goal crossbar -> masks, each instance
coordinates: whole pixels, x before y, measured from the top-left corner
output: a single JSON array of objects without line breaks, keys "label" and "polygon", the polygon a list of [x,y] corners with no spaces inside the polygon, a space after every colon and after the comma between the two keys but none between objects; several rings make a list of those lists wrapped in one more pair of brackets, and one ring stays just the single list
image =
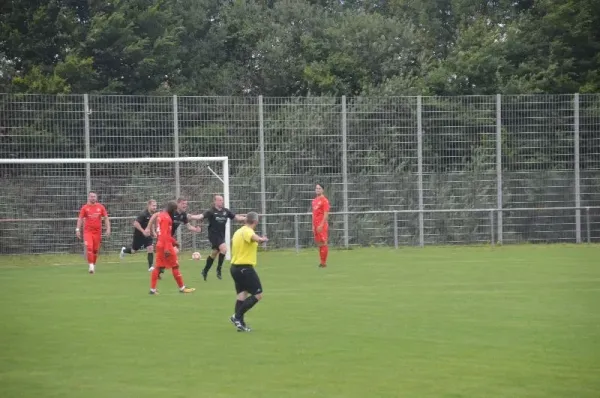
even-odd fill
[{"label": "goal crossbar", "polygon": [[[229,171],[229,162],[227,156],[218,156],[216,157],[147,157],[125,158],[22,158],[12,159],[0,158],[0,164],[9,165],[48,164],[80,164],[84,165],[97,164],[123,164],[146,163],[171,163],[175,164],[187,162],[222,162],[223,166],[222,175],[221,177],[210,168],[210,172],[223,183],[223,190],[224,206],[230,208]],[[230,253],[231,243],[230,241],[231,231],[230,221],[226,226],[226,244],[228,248],[226,259],[230,260],[231,252]],[[173,196],[177,196],[177,191]]]},{"label": "goal crossbar", "polygon": [[30,159],[0,159],[0,164],[89,164],[118,163],[162,163],[185,162],[201,162],[220,161],[227,165],[228,161],[228,157],[180,157],[158,158],[150,158],[146,157],[144,158],[52,158]]}]

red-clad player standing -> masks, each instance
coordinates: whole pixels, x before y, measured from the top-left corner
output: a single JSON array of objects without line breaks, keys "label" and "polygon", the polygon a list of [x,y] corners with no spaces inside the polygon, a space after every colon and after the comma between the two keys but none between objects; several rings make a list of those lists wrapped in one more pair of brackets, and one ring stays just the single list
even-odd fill
[{"label": "red-clad player standing", "polygon": [[105,222],[106,234],[107,238],[111,232],[111,227],[109,218],[105,207],[97,201],[97,194],[92,191],[88,193],[88,200],[86,204],[81,207],[77,223],[76,232],[77,238],[82,239],[81,231],[82,223],[84,228],[83,233],[83,239],[87,255],[87,260],[89,264],[89,273],[92,274],[95,272],[95,267],[102,240],[102,218]]},{"label": "red-clad player standing", "polygon": [[184,284],[182,276],[179,269],[177,254],[177,247],[179,246],[176,239],[172,235],[173,217],[177,208],[177,202],[169,202],[164,210],[157,215],[158,223],[157,233],[158,237],[156,248],[156,264],[154,269],[151,274],[151,283],[150,294],[158,294],[156,287],[161,270],[167,269],[171,269],[174,278],[179,288],[180,292],[185,293],[190,293],[196,290],[193,288],[187,288]]},{"label": "red-clad player standing", "polygon": [[314,238],[315,242],[319,248],[320,259],[320,263],[319,267],[324,268],[327,266],[328,246],[328,218],[330,207],[328,199],[324,195],[324,185],[318,183],[315,187],[316,196],[312,202],[312,222]]}]

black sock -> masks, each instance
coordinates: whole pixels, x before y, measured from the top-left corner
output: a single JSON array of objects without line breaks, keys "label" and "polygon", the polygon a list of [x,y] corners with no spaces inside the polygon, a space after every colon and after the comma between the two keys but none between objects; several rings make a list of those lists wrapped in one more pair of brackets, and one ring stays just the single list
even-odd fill
[{"label": "black sock", "polygon": [[160,268],[159,274],[163,274],[165,272],[165,268],[163,267],[164,268]]},{"label": "black sock", "polygon": [[219,253],[218,263],[217,270],[218,273],[221,273],[221,270],[225,259],[225,255],[221,253]]},{"label": "black sock", "polygon": [[258,299],[253,295],[248,297],[247,297],[240,306],[236,312],[236,319],[241,320],[246,312],[250,310],[258,301]]},{"label": "black sock", "polygon": [[149,253],[147,255],[149,269],[150,268],[153,266],[154,255],[153,253]]},{"label": "black sock", "polygon": [[[244,302],[243,300],[236,300],[235,309],[235,313],[237,314],[239,310],[242,306]],[[243,317],[243,313],[241,317],[242,318],[237,318],[242,322],[244,322]]]},{"label": "black sock", "polygon": [[208,273],[208,272],[212,266],[213,262],[214,262],[214,258],[213,258],[209,255],[207,258],[205,267],[204,268],[203,273]]},{"label": "black sock", "polygon": [[124,253],[131,254],[132,252],[132,251],[131,247],[127,247],[124,249]]}]

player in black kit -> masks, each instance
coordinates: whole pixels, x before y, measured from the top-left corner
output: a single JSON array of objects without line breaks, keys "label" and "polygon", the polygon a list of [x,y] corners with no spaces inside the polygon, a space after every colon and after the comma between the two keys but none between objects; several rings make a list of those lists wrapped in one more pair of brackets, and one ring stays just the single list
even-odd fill
[{"label": "player in black kit", "polygon": [[134,229],[132,246],[122,247],[120,254],[120,258],[123,259],[126,254],[134,254],[141,249],[146,248],[147,252],[148,265],[149,271],[153,271],[153,259],[154,255],[153,250],[153,237],[149,232],[147,233],[146,229],[150,220],[157,209],[157,202],[152,199],[147,202],[147,208],[141,212],[133,223]]},{"label": "player in black kit", "polygon": [[218,280],[222,278],[222,268],[227,250],[227,246],[225,242],[226,225],[229,219],[243,222],[246,218],[245,215],[237,215],[228,209],[224,207],[224,198],[217,194],[214,198],[214,203],[212,207],[201,215],[197,215],[191,216],[192,219],[199,220],[205,219],[208,220],[208,238],[210,242],[212,250],[211,254],[207,257],[206,264],[202,272],[203,279],[206,281],[208,273],[218,253],[219,256],[218,263],[216,272]]}]

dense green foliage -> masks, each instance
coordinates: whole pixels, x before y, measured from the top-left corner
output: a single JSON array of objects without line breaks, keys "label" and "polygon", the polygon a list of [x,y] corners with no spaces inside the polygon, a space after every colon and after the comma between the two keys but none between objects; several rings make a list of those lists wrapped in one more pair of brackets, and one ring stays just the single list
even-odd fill
[{"label": "dense green foliage", "polygon": [[236,0],[117,0],[112,2],[60,0],[11,0],[0,5],[0,36],[1,90],[40,93],[71,93],[92,92],[130,94],[172,93],[202,95],[259,95],[272,96],[317,95],[356,95],[367,92],[394,94],[433,94],[548,93],[595,92],[600,86],[600,0],[362,0],[266,0],[258,1]]}]

